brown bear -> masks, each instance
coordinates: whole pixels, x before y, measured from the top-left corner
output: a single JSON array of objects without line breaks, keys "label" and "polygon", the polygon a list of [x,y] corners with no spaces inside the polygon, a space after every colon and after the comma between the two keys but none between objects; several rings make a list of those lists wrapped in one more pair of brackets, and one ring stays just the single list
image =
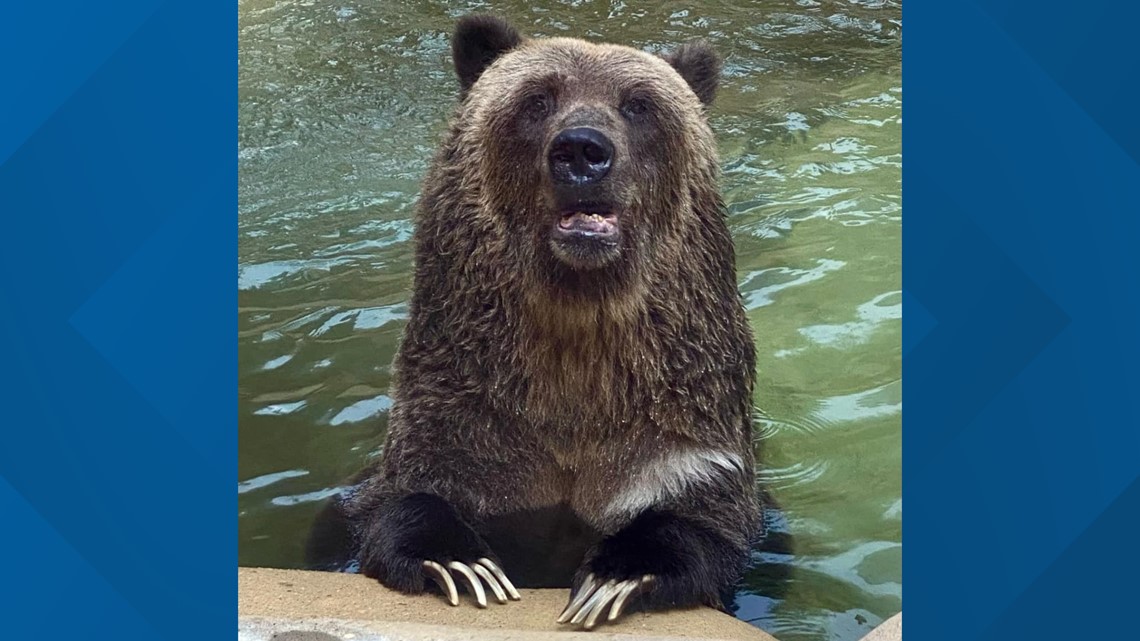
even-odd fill
[{"label": "brown bear", "polygon": [[752,424],[755,348],[736,284],[734,251],[717,185],[719,160],[705,113],[716,92],[721,62],[705,43],[687,44],[664,58],[622,46],[566,38],[528,39],[500,19],[478,16],[460,20],[452,44],[462,100],[426,179],[416,218],[414,283],[409,320],[398,355],[387,443],[378,464],[332,505],[313,538],[311,562],[330,567],[329,542],[335,539],[357,561],[360,571],[399,591],[421,593],[429,577],[457,604],[456,578],[485,607],[488,588],[501,603],[518,596],[514,586],[572,587],[571,602],[559,620],[586,627],[617,617],[628,604],[650,609],[702,604],[720,607],[739,577],[762,522],[754,484]]}]

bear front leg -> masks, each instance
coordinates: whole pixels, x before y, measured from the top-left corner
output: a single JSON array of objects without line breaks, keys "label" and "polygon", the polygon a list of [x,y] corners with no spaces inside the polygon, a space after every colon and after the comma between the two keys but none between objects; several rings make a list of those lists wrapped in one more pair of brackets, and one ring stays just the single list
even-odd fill
[{"label": "bear front leg", "polygon": [[587,556],[575,578],[571,601],[557,621],[591,629],[601,620],[614,621],[629,603],[635,600],[647,610],[696,605],[720,606],[721,596],[738,579],[747,551],[707,525],[669,511],[648,510],[639,515],[629,525],[601,541]]},{"label": "bear front leg", "polygon": [[479,607],[487,607],[486,595],[483,584],[490,588],[500,603],[519,599],[520,595],[502,570],[490,547],[462,518],[456,509],[441,497],[426,493],[413,493],[384,502],[377,510],[363,536],[360,553],[361,572],[393,589],[412,594],[422,593],[427,576],[435,581],[453,606],[460,604],[455,579],[460,580],[473,595]]}]

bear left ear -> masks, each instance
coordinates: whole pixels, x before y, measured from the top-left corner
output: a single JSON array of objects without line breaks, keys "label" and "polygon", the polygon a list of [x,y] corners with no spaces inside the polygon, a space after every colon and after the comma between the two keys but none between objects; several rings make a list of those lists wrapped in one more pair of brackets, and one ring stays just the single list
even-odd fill
[{"label": "bear left ear", "polygon": [[509,23],[497,17],[481,15],[463,17],[458,23],[452,41],[453,60],[461,87],[461,94],[465,95],[468,90],[477,80],[483,72],[496,58],[517,46],[522,42],[521,36]]},{"label": "bear left ear", "polygon": [[708,43],[701,40],[683,45],[663,58],[686,80],[690,87],[704,105],[712,105],[718,87],[721,68],[721,59]]}]

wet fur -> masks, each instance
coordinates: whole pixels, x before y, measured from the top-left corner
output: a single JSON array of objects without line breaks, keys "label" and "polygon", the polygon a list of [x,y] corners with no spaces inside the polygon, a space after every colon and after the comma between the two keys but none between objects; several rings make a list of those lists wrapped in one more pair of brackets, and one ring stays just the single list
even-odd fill
[{"label": "wet fur", "polygon": [[[654,573],[662,578],[641,600],[648,608],[716,602],[739,576],[762,519],[754,491],[751,411],[755,350],[736,285],[733,249],[718,191],[715,144],[703,111],[714,94],[719,61],[705,45],[691,45],[665,59],[622,47],[568,39],[526,40],[495,18],[462,20],[454,44],[462,101],[424,183],[415,232],[415,272],[409,322],[398,354],[388,438],[380,465],[362,474],[354,490],[329,508],[328,517],[344,524],[338,531],[365,573],[396,589],[417,593],[425,587],[419,560],[467,561],[503,550],[502,567],[521,585],[579,585],[586,571],[614,579]],[[630,161],[611,187],[628,202],[620,258],[604,270],[576,271],[558,260],[545,244],[549,204],[542,193],[541,133],[520,120],[516,96],[526,83],[559,83],[563,104],[604,105],[574,112],[619,132],[618,152]],[[718,467],[637,514],[608,508],[648,464],[679,451],[705,452],[739,461],[740,467]],[[624,124],[602,102],[637,82],[658,100],[651,128]]]}]

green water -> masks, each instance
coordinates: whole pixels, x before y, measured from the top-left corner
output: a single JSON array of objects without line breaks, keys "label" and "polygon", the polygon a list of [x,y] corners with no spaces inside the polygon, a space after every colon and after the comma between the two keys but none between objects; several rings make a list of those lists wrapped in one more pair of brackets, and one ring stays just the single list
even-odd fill
[{"label": "green water", "polygon": [[737,616],[788,640],[855,639],[901,607],[901,8],[897,2],[707,2],[699,10],[681,2],[386,2],[241,0],[239,4],[239,561],[244,565],[298,567],[306,530],[319,505],[380,446],[386,425],[391,361],[406,314],[411,275],[411,217],[421,177],[442,131],[456,91],[448,57],[448,36],[456,18],[474,9],[502,14],[531,35],[563,34],[621,42],[656,51],[696,36],[708,38],[726,58],[724,82],[711,118],[721,146],[724,191],[738,250],[739,278],[758,345],[757,438],[766,463],[760,471],[783,508],[774,525],[794,536],[794,555],[760,551],[739,596]]}]

